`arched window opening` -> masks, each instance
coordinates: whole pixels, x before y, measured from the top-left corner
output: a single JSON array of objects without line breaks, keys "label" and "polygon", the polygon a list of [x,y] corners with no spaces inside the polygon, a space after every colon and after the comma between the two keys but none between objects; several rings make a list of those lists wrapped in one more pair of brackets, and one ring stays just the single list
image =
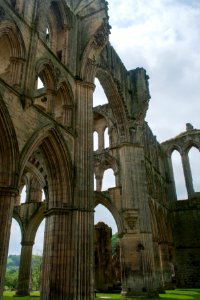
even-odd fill
[{"label": "arched window opening", "polygon": [[109,148],[110,146],[109,140],[108,127],[107,127],[104,132],[104,144],[105,148]]},{"label": "arched window opening", "polygon": [[9,244],[8,255],[20,255],[21,249],[21,230],[19,225],[17,221],[13,218],[12,221],[11,225],[10,240]]},{"label": "arched window opening", "polygon": [[96,191],[96,179],[94,174],[94,191]]},{"label": "arched window opening", "polygon": [[15,219],[12,219],[11,230],[9,246],[8,253],[7,263],[5,279],[4,285],[4,289],[15,290],[17,289],[20,260],[21,246],[21,230],[19,225]]},{"label": "arched window opening", "polygon": [[95,79],[95,86],[96,86],[93,96],[93,107],[95,107],[101,105],[108,104],[108,100],[102,87],[98,79],[96,77]]},{"label": "arched window opening", "polygon": [[37,90],[45,88],[44,87],[44,85],[40,77],[38,75],[37,82]]},{"label": "arched window opening", "polygon": [[193,182],[193,187],[195,192],[200,192],[200,153],[198,149],[194,147],[192,147],[189,152],[188,154],[189,158],[191,171]]},{"label": "arched window opening", "polygon": [[112,228],[112,234],[116,234],[118,231],[116,223],[114,218],[110,211],[103,205],[102,204],[98,204],[95,209],[94,219],[94,223],[96,224],[100,222],[104,222],[106,224],[110,227]]},{"label": "arched window opening", "polygon": [[172,161],[174,177],[176,189],[177,199],[180,200],[186,199],[188,198],[187,193],[184,176],[183,170],[181,157],[179,152],[176,150],[174,150],[172,154]]},{"label": "arched window opening", "polygon": [[27,188],[25,184],[21,192],[20,199],[20,203],[23,204],[21,203],[26,203],[27,194],[26,193]]},{"label": "arched window opening", "polygon": [[33,248],[32,262],[31,273],[31,283],[32,289],[33,291],[37,291],[40,290],[42,264],[43,252],[44,234],[45,224],[45,220],[43,220],[38,229],[36,234],[35,241]]},{"label": "arched window opening", "polygon": [[104,205],[99,204],[95,209],[95,216],[94,239],[94,247],[95,269],[95,288],[99,290],[103,290],[105,291],[113,288],[113,287],[118,285],[120,290],[121,273],[120,266],[119,238],[118,236],[116,223],[112,215],[108,209],[103,206]]},{"label": "arched window opening", "polygon": [[93,137],[93,150],[96,151],[98,150],[98,133],[95,131],[94,130]]},{"label": "arched window opening", "polygon": [[4,79],[6,82],[9,78],[10,68],[10,57],[12,57],[11,46],[8,38],[6,35],[2,35],[0,38],[0,77]]},{"label": "arched window opening", "polygon": [[[19,225],[15,219],[12,219],[11,229],[9,246],[6,272],[5,281],[5,289],[15,289],[17,288],[20,259],[21,245],[21,230]],[[12,280],[10,280],[11,275],[12,276]]]},{"label": "arched window opening", "polygon": [[113,171],[110,167],[109,169],[107,169],[104,173],[102,185],[102,191],[108,190],[110,188],[116,187],[115,176]]},{"label": "arched window opening", "polygon": [[41,78],[41,77],[38,76],[35,85],[36,89],[35,94],[34,104],[38,107],[44,111],[47,111],[47,107],[48,99],[46,93],[45,85]]},{"label": "arched window opening", "polygon": [[42,188],[42,201],[46,201],[46,196],[44,190]]},{"label": "arched window opening", "polygon": [[49,47],[50,36],[50,33],[49,26],[46,28],[46,42]]}]

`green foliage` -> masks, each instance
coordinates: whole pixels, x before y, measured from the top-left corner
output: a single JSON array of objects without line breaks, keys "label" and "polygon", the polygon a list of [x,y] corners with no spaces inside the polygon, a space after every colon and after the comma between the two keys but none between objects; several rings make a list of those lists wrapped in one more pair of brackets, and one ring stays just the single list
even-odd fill
[{"label": "green foliage", "polygon": [[[9,255],[8,259],[7,260],[7,267],[5,279],[5,289],[8,290],[15,290],[17,289],[18,279],[19,268],[20,260],[20,256],[18,255]],[[32,271],[31,269],[32,277],[32,290],[39,290],[40,286],[41,270],[42,256],[38,255],[33,255],[32,258]]]},{"label": "green foliage", "polygon": [[32,290],[36,290],[36,291],[40,289],[41,272],[42,258],[42,256],[36,255],[35,254],[32,258]]},{"label": "green foliage", "polygon": [[18,255],[9,255],[7,261],[7,269],[16,268],[16,269],[19,268],[20,258],[20,256]]},{"label": "green foliage", "polygon": [[112,235],[112,240],[111,238],[112,246],[112,256],[115,255],[116,249],[117,244],[119,240],[118,233],[116,233]]}]

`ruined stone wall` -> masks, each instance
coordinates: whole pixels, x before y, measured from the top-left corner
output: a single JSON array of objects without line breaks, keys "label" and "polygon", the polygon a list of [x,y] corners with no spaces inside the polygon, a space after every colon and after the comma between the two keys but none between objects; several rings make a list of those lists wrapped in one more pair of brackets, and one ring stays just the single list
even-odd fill
[{"label": "ruined stone wall", "polygon": [[111,290],[114,284],[113,272],[112,263],[112,246],[111,244],[112,230],[109,226],[102,222],[100,222],[94,226],[94,243],[95,271],[95,288],[100,291],[107,291]]},{"label": "ruined stone wall", "polygon": [[171,210],[172,226],[175,248],[176,260],[175,266],[176,278],[176,286],[182,288],[200,288],[200,279],[199,275],[200,269],[200,229],[200,199],[198,198],[188,201],[179,201],[175,203],[171,206]]}]

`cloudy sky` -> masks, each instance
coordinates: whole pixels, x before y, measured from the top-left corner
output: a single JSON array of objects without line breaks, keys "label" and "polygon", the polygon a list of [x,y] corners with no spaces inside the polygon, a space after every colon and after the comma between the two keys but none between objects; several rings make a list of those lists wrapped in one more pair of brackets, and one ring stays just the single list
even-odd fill
[{"label": "cloudy sky", "polygon": [[138,67],[144,67],[150,77],[149,83],[151,98],[146,119],[153,131],[159,141],[163,141],[172,138],[181,132],[185,131],[185,123],[192,123],[195,128],[200,128],[200,121],[199,117],[200,105],[200,0],[128,0],[124,1],[118,0],[109,0],[109,12],[112,29],[110,40],[112,44],[117,51],[128,70]]},{"label": "cloudy sky", "polygon": [[[138,67],[144,67],[150,77],[149,82],[151,97],[146,119],[153,132],[157,137],[158,141],[162,142],[175,136],[181,132],[185,131],[185,124],[190,123],[196,128],[200,128],[200,120],[199,116],[200,106],[200,0],[150,0],[109,0],[109,7],[110,23],[112,27],[110,39],[111,43],[118,53],[128,70]],[[19,253],[20,249],[20,233],[18,228],[14,225],[12,233],[9,253]],[[37,236],[34,252],[39,253],[42,247],[41,237],[43,229],[41,228]],[[105,215],[107,223],[116,231],[110,216],[101,211],[99,215]],[[103,217],[96,217],[96,222]]]}]

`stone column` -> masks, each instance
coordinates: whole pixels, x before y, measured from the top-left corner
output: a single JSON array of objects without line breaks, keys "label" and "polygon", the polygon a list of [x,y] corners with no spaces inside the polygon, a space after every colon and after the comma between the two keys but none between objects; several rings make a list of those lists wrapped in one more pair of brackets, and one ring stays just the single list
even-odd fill
[{"label": "stone column", "polygon": [[148,203],[147,185],[146,182],[146,173],[144,161],[144,148],[138,143],[132,144],[122,145],[119,151],[120,155],[121,174],[122,194],[123,204],[122,202],[123,218],[126,226],[125,231],[121,240],[122,258],[122,296],[129,297],[151,295],[157,294],[157,286],[155,280],[155,272],[151,226],[150,219],[150,211]]},{"label": "stone column", "polygon": [[99,133],[98,131],[98,151],[101,152],[104,150],[105,141],[104,140],[104,132],[102,129]]},{"label": "stone column", "polygon": [[[49,203],[48,210],[46,214],[46,225],[45,229],[42,279],[41,300],[93,300],[93,223],[94,208],[93,199],[93,151],[92,146],[93,124],[92,99],[93,85],[81,82],[77,82],[77,108],[76,131],[77,133],[75,149],[76,149],[75,158],[76,172],[74,196],[73,200],[62,199],[63,193],[58,190],[55,194],[55,199],[51,200],[51,193],[49,196]],[[65,205],[62,200],[65,200]]]},{"label": "stone column", "polygon": [[55,117],[55,91],[50,89],[48,89],[46,90],[47,96],[47,112],[53,117]]},{"label": "stone column", "polygon": [[96,176],[96,191],[101,192],[102,186],[102,184],[103,174],[99,174],[97,175]]},{"label": "stone column", "polygon": [[22,241],[21,243],[22,247],[21,250],[20,263],[18,281],[18,285],[16,295],[19,296],[26,296],[30,294],[30,290],[31,272],[32,254],[32,250],[34,243],[33,241]]},{"label": "stone column", "polygon": [[167,159],[169,172],[170,180],[169,189],[170,197],[170,201],[174,202],[175,201],[177,200],[176,187],[174,177],[174,175],[172,163],[171,156],[168,156]]},{"label": "stone column", "polygon": [[191,198],[193,196],[194,192],[192,176],[191,171],[189,159],[187,154],[185,153],[184,153],[181,155],[183,168],[184,174],[186,185],[188,196],[188,198]]},{"label": "stone column", "polygon": [[46,222],[44,240],[43,260],[42,265],[42,271],[41,294],[40,299],[45,300],[65,300],[67,299],[72,300],[79,299],[74,297],[73,291],[73,287],[75,283],[74,254],[74,239],[76,239],[75,233],[72,231],[73,209],[69,207],[69,208],[60,207],[55,207],[46,212]]},{"label": "stone column", "polygon": [[7,188],[0,188],[0,228],[1,232],[0,253],[0,300],[4,298],[2,298],[4,283],[4,278],[6,270],[7,259],[9,242],[10,234],[11,222],[12,220],[13,210],[15,202],[15,196],[18,192],[16,190]]},{"label": "stone column", "polygon": [[93,116],[92,99],[94,88],[93,84],[81,81],[77,81],[77,108],[76,131],[77,132],[75,162],[77,171],[74,201],[77,210],[75,211],[76,217],[76,224],[74,234],[77,240],[75,255],[76,267],[74,282],[76,283],[75,290],[75,295],[74,299],[87,300],[93,300],[94,296],[94,288],[93,251],[94,246],[93,243],[93,230],[94,222],[93,175],[94,171],[93,162]]}]

